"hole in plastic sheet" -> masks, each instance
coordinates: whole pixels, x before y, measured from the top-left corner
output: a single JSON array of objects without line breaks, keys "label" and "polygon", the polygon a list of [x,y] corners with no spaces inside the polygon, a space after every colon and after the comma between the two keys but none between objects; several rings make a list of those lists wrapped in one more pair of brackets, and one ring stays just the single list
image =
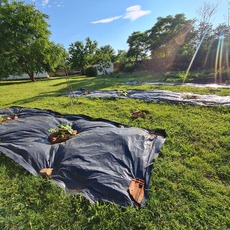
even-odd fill
[{"label": "hole in plastic sheet", "polygon": [[142,201],[144,196],[144,185],[145,181],[139,178],[133,178],[129,186],[128,191],[130,195],[134,200],[135,201],[139,204],[141,204]]},{"label": "hole in plastic sheet", "polygon": [[53,168],[44,168],[40,170],[40,173],[42,176],[50,178],[52,175]]},{"label": "hole in plastic sheet", "polygon": [[6,122],[12,120],[17,120],[18,118],[18,116],[17,115],[14,115],[10,116],[0,116],[0,124],[2,122]]},{"label": "hole in plastic sheet", "polygon": [[64,129],[62,129],[64,133],[63,137],[59,132],[57,132],[51,133],[48,138],[49,141],[53,144],[64,142],[68,140],[73,136],[77,134],[77,130],[74,130],[72,134],[68,133],[68,131]]}]

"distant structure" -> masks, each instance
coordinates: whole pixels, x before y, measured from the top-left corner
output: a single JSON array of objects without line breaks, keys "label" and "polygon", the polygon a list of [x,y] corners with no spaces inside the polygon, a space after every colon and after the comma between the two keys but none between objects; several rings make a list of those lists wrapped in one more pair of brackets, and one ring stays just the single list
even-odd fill
[{"label": "distant structure", "polygon": [[103,72],[103,69],[102,71],[99,64],[96,64],[92,66],[95,67],[97,70],[97,75],[100,75],[98,76],[103,75],[106,73],[106,74],[110,74],[114,72],[114,64],[111,62],[109,66],[110,67],[105,68]]},{"label": "distant structure", "polygon": [[[30,79],[29,75],[27,74],[24,74],[20,75],[9,75],[9,77],[3,79],[6,80],[18,80],[22,79],[23,80]],[[42,72],[40,73],[34,74],[35,78],[49,78],[49,74],[46,72]]]}]

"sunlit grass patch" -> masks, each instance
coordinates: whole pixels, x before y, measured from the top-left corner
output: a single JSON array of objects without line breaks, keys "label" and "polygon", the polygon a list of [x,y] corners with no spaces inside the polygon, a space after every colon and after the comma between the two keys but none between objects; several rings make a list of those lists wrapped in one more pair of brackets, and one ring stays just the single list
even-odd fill
[{"label": "sunlit grass patch", "polygon": [[[133,126],[150,129],[165,129],[167,133],[167,139],[163,146],[161,155],[155,160],[148,200],[145,207],[138,209],[129,207],[125,209],[113,204],[98,202],[93,206],[82,196],[65,195],[64,191],[49,181],[42,178],[33,176],[1,153],[0,158],[0,229],[134,229],[230,229],[230,215],[230,185],[229,157],[230,145],[230,107],[208,107],[150,102],[128,99],[102,99],[76,98],[76,103],[72,104],[71,99],[63,94],[69,91],[65,78],[52,78],[47,80],[41,80],[34,83],[25,81],[0,81],[0,103],[2,108],[13,106],[47,109],[51,109],[63,113],[83,114],[97,118],[103,118]],[[123,86],[123,82],[138,79],[138,77],[110,77],[90,78],[71,76],[70,80],[74,90],[81,89],[131,89],[138,86]],[[194,87],[182,87],[150,86],[144,85],[137,88],[144,89],[157,88],[177,91],[198,92]],[[132,118],[132,111],[148,111],[144,117]],[[206,89],[201,88],[198,93],[207,93]]]}]

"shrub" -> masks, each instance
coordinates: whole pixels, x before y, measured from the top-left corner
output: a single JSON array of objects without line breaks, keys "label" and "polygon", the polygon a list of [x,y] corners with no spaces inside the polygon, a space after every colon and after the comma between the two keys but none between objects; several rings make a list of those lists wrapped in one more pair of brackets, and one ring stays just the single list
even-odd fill
[{"label": "shrub", "polygon": [[96,68],[91,66],[92,67],[88,67],[85,71],[86,76],[90,77],[94,77],[97,76],[97,69]]},{"label": "shrub", "polygon": [[124,68],[124,72],[127,73],[132,73],[136,71],[137,69],[137,64],[127,63]]}]

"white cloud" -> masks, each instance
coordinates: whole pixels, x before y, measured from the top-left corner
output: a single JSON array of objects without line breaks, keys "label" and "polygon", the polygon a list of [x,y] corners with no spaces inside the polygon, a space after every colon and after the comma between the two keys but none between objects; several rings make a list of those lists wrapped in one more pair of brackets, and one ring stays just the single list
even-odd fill
[{"label": "white cloud", "polygon": [[151,13],[151,11],[147,11],[141,10],[141,6],[139,5],[133,5],[135,6],[128,7],[126,10],[126,12],[123,18],[126,19],[131,19],[129,20],[134,21],[139,18],[143,16]]},{"label": "white cloud", "polygon": [[42,0],[42,1],[41,5],[44,6],[46,6],[49,2],[49,0]]},{"label": "white cloud", "polygon": [[115,20],[117,20],[121,18],[123,16],[114,16],[116,17],[112,17],[104,19],[103,19],[96,21],[91,22],[92,24],[105,23],[109,23]]},{"label": "white cloud", "polygon": [[43,7],[50,7],[48,8],[53,7],[64,7],[64,3],[63,0],[31,0],[32,3]]},{"label": "white cloud", "polygon": [[126,7],[126,12],[121,16],[116,16],[103,19],[91,22],[92,24],[105,23],[109,23],[113,21],[117,20],[121,18],[126,19],[131,19],[129,20],[134,21],[139,18],[143,16],[151,13],[151,11],[147,11],[141,10],[141,6],[139,5],[134,5],[127,8]]}]

